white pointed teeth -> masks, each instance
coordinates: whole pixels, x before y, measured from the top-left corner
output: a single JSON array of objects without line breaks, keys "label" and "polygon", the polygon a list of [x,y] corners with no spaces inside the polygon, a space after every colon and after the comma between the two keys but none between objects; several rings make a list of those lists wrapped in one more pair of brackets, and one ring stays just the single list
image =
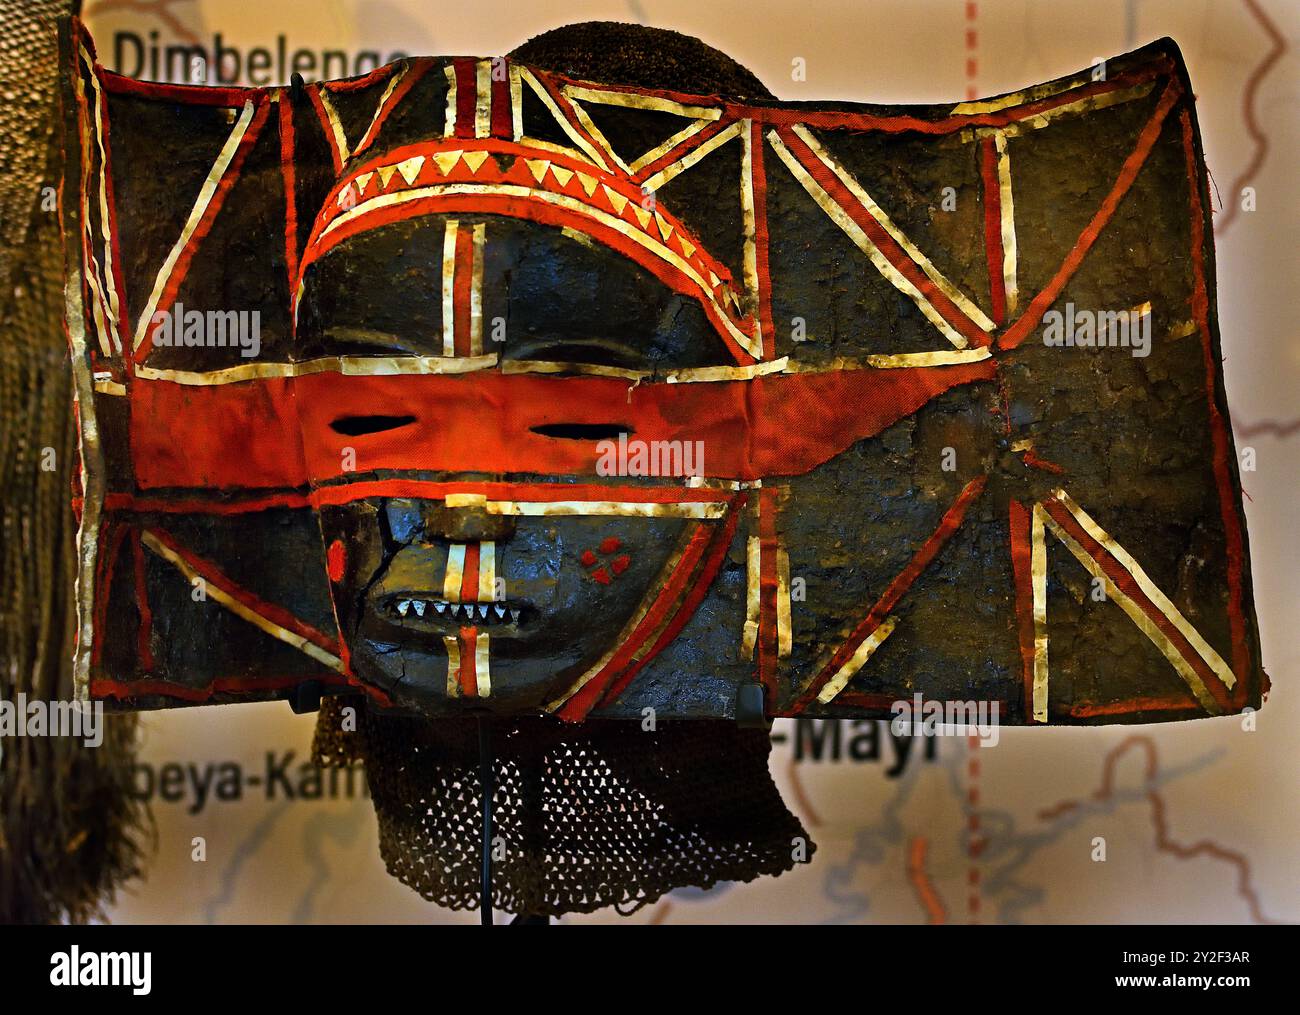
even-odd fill
[{"label": "white pointed teeth", "polygon": [[503,622],[518,623],[521,615],[520,608],[510,607],[500,602],[473,602],[465,603],[443,600],[402,598],[392,600],[390,606],[401,618],[410,618],[413,608],[414,618],[433,619],[435,615],[457,621],[475,623],[482,621]]}]

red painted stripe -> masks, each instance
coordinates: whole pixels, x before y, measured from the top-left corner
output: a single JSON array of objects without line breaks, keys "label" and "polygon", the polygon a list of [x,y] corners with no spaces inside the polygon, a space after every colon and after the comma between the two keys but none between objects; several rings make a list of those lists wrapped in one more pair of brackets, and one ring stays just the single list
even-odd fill
[{"label": "red painted stripe", "polygon": [[[948,134],[974,127],[1004,127],[1040,113],[1095,95],[1107,94],[1170,74],[1175,67],[1168,57],[1158,57],[1146,64],[1100,82],[1086,82],[1068,91],[1037,101],[989,113],[956,114],[929,119],[912,115],[891,115],[864,111],[861,107],[853,109],[812,109],[801,106],[761,105],[728,101],[715,95],[701,95],[673,90],[654,90],[622,85],[609,86],[609,90],[659,96],[684,104],[720,109],[723,119],[752,119],[764,125],[783,126],[800,122],[810,127],[894,133],[913,132],[930,135]],[[601,86],[534,69],[539,79],[554,89],[566,83],[595,88]]]},{"label": "red painted stripe", "polygon": [[1115,715],[1126,715],[1146,711],[1185,711],[1203,713],[1202,707],[1195,699],[1187,697],[1158,698],[1148,697],[1139,697],[1116,702],[1095,703],[1091,702],[1077,703],[1069,707],[1069,714],[1076,718]]},{"label": "red painted stripe", "polygon": [[[909,707],[913,704],[910,696],[896,694],[856,692],[846,689],[836,697],[832,707],[846,706],[851,708],[877,711],[890,712],[895,702],[904,701]],[[999,700],[990,704],[997,703],[1000,717],[1008,716],[1008,702]],[[915,716],[918,722],[923,720],[924,716]]]},{"label": "red painted stripe", "polygon": [[900,700],[900,694],[887,694],[856,692],[846,689],[836,697],[834,705],[876,711],[891,711],[894,703]]},{"label": "red painted stripe", "polygon": [[473,270],[473,248],[472,223],[462,222],[456,232],[453,284],[454,338],[455,355],[468,357],[471,353],[470,332],[470,300]]},{"label": "red painted stripe", "polygon": [[284,230],[285,256],[287,276],[287,287],[291,312],[298,275],[298,227],[295,178],[295,139],[293,121],[293,105],[287,91],[280,93],[278,108],[282,174],[286,215]]},{"label": "red painted stripe", "polygon": [[459,653],[460,657],[458,675],[462,697],[477,697],[476,658],[477,628],[471,626],[460,628],[458,635]]},{"label": "red painted stripe", "polygon": [[1023,698],[1022,705],[1026,722],[1031,720],[1033,709],[1033,689],[1035,650],[1035,630],[1033,610],[1032,549],[1031,510],[1019,501],[1011,500],[1009,504],[1009,536],[1016,594],[1015,605],[1019,646],[1022,659]]},{"label": "red painted stripe", "polygon": [[[344,376],[324,373],[211,386],[193,386],[164,381],[136,382],[131,389],[130,438],[139,489],[288,490],[350,477],[343,469],[343,448],[354,447],[358,470],[437,470],[455,473],[520,473],[595,476],[601,452],[592,443],[550,438],[532,428],[549,423],[626,424],[642,441],[703,441],[703,474],[731,480],[802,474],[923,407],[933,396],[963,384],[992,379],[996,367],[992,359],[953,366],[764,375],[750,380],[631,385],[624,379],[479,372],[463,375]],[[343,404],[352,414],[412,415],[415,422],[394,431],[349,438],[330,429]]]},{"label": "red painted stripe", "polygon": [[966,485],[943,515],[937,527],[905,567],[893,580],[866,616],[818,675],[811,682],[790,708],[789,715],[798,714],[814,701],[822,688],[854,654],[858,648],[877,628],[962,523],[969,507],[982,492],[987,482],[987,476],[978,476]]},{"label": "red painted stripe", "polygon": [[98,665],[102,658],[106,624],[111,597],[111,585],[122,543],[128,531],[127,525],[101,527],[98,540],[96,570],[94,631],[91,649],[91,665]]},{"label": "red painted stripe", "polygon": [[[185,278],[198,247],[206,237],[227,196],[238,179],[247,155],[257,141],[269,111],[270,101],[263,101],[255,110],[250,123],[197,226],[173,266],[155,312],[170,310]],[[135,354],[137,363],[146,359],[152,346],[153,331],[149,330]]]},{"label": "red painted stripe", "polygon": [[434,63],[431,59],[422,58],[412,62],[406,75],[390,94],[377,113],[365,134],[354,150],[353,154],[363,151],[372,144],[388,118],[415,85]]},{"label": "red painted stripe", "polygon": [[983,138],[980,148],[981,172],[983,184],[984,216],[984,235],[993,320],[999,326],[1006,322],[1006,294],[1003,273],[1004,250],[1002,241],[1001,220],[1000,183],[998,176],[996,142],[992,136]]},{"label": "red painted stripe", "polygon": [[274,89],[265,87],[211,86],[142,81],[124,76],[103,68],[96,62],[96,68],[106,91],[111,94],[131,96],[151,100],[172,102],[188,106],[240,107],[246,101],[262,103],[268,100]]},{"label": "red painted stripe", "polygon": [[449,494],[480,494],[492,500],[506,500],[530,503],[548,503],[562,501],[606,501],[659,504],[734,502],[738,494],[724,490],[675,486],[628,486],[557,483],[451,482],[394,479],[355,482],[318,488],[310,497],[311,506],[333,505],[371,497],[398,497],[442,499]]},{"label": "red painted stripe", "polygon": [[491,132],[494,137],[512,141],[514,134],[512,103],[509,79],[509,64],[505,58],[500,58],[492,62]]},{"label": "red painted stripe", "polygon": [[1159,136],[1166,116],[1182,94],[1181,84],[1175,79],[1167,85],[1151,117],[1141,132],[1134,148],[1126,159],[1114,184],[1091,221],[1085,228],[1053,278],[997,342],[1001,348],[1012,349],[1021,344],[1037,326],[1045,312],[1058,298],[1113,215],[1144,164]]},{"label": "red painted stripe", "polygon": [[308,86],[306,92],[316,113],[320,124],[323,136],[329,149],[336,174],[342,172],[343,160],[343,155],[336,142],[333,130],[320,96],[321,86]]},{"label": "red painted stripe", "polygon": [[298,509],[336,505],[374,497],[393,497],[443,499],[449,494],[479,494],[491,499],[542,503],[560,501],[611,501],[642,503],[732,503],[738,495],[723,490],[674,486],[625,486],[557,483],[447,482],[401,479],[360,481],[322,487],[311,493],[287,491],[262,497],[233,500],[218,496],[203,498],[136,497],[125,493],[109,493],[104,498],[104,510],[135,513],[240,514],[279,508]]},{"label": "red painted stripe", "polygon": [[[876,130],[896,133],[949,134],[975,126],[1001,127],[1089,96],[1107,94],[1169,74],[1175,67],[1168,57],[1159,57],[1148,64],[1101,82],[1087,82],[1060,95],[992,113],[960,113],[931,120],[915,116],[896,116],[866,112],[861,107],[846,109],[811,109],[741,103],[719,99],[717,95],[701,95],[673,90],[653,90],[618,84],[609,90],[661,96],[679,103],[720,109],[729,120],[754,120],[760,123],[804,123],[816,127],[840,127],[847,130]],[[131,95],[192,105],[242,105],[246,99],[261,101],[274,89],[266,87],[212,87],[139,81],[103,68],[95,62],[105,86],[112,95]],[[330,82],[330,90],[342,92],[364,89],[394,74],[394,64],[386,64],[359,77]],[[538,80],[555,91],[563,83],[600,86],[534,68]]]},{"label": "red painted stripe", "polygon": [[473,603],[478,601],[478,589],[480,554],[480,542],[465,543],[464,562],[460,592],[460,601],[464,603]]},{"label": "red painted stripe", "polygon": [[297,617],[285,608],[262,599],[229,578],[212,562],[194,554],[169,533],[156,527],[146,530],[178,556],[208,583],[255,613],[337,656],[339,650],[338,639],[322,632]]},{"label": "red painted stripe", "polygon": [[[447,139],[439,138],[405,145],[371,158],[363,164],[354,167],[333,187],[314,220],[308,246],[314,248],[325,229],[344,213],[336,199],[341,192],[355,188],[357,177],[410,158],[422,157],[429,161],[436,155],[450,151],[485,152],[498,157],[483,163],[476,173],[461,161],[445,175],[426,164],[412,185],[397,175],[390,182],[384,193],[393,194],[409,189],[447,183],[512,184],[564,194],[606,215],[612,215],[631,225],[636,221],[630,208],[617,213],[604,189],[608,188],[640,207],[644,195],[639,185],[624,176],[605,172],[581,159],[498,138],[468,139]],[[689,237],[697,249],[692,259],[728,282],[733,282],[730,269],[710,254],[705,245],[661,203],[656,209],[676,233]],[[526,166],[526,160],[540,158],[577,173],[595,177],[603,186],[588,195],[579,181],[574,179],[563,185],[550,173],[539,183]],[[325,243],[331,243],[340,226],[332,230]],[[331,248],[327,245],[315,253],[319,255]],[[658,227],[652,227],[654,236],[659,239]]]},{"label": "red painted stripe", "polygon": [[1084,530],[1065,506],[1053,498],[1043,502],[1046,509],[1059,524],[1101,568],[1106,575],[1127,597],[1131,599],[1170,641],[1175,649],[1194,669],[1215,701],[1226,710],[1229,706],[1229,694],[1219,679],[1183,635],[1145,594],[1127,570],[1107,549]]},{"label": "red painted stripe", "polygon": [[1042,457],[1031,447],[1024,451],[1022,459],[1025,465],[1029,467],[1059,475],[1065,474],[1066,470],[1063,466]]},{"label": "red painted stripe", "polygon": [[689,590],[670,621],[649,651],[636,661],[612,684],[600,703],[600,707],[608,707],[614,704],[638,673],[668,645],[672,642],[691,618],[710,589],[734,536],[745,499],[742,495],[735,510],[731,511],[722,526],[712,537],[707,555],[698,572],[689,582]]},{"label": "red painted stripe", "polygon": [[1234,692],[1234,702],[1239,706],[1244,703],[1249,692],[1251,665],[1251,649],[1245,622],[1243,572],[1245,556],[1244,536],[1234,494],[1230,429],[1219,407],[1219,371],[1215,360],[1209,320],[1209,298],[1205,267],[1205,218],[1201,193],[1204,181],[1199,176],[1190,111],[1185,108],[1181,113],[1182,136],[1191,204],[1191,250],[1194,284],[1192,307],[1200,335],[1206,380],[1206,396],[1213,449],[1213,467],[1226,545],[1228,593],[1227,609],[1232,643],[1233,670],[1238,682]]},{"label": "red painted stripe", "polygon": [[[696,248],[692,257],[695,280],[671,262],[624,235],[620,230],[592,220],[596,213],[620,219],[628,226],[662,244],[657,226],[644,230],[634,216],[644,197],[639,187],[626,178],[594,169],[591,164],[497,138],[425,141],[403,146],[356,167],[333,188],[314,220],[299,272],[339,243],[365,230],[424,214],[464,212],[477,215],[486,211],[579,229],[647,267],[673,289],[700,299],[724,342],[738,350],[739,362],[752,362],[720,322],[709,291],[697,280],[712,273],[732,285],[731,273],[662,204],[657,211],[678,236],[689,238]],[[340,193],[353,190],[358,176],[415,156],[429,161],[411,185],[398,176],[389,183],[387,195],[413,189],[434,189],[434,193],[393,206],[363,204],[342,223],[335,221],[345,212],[336,199]],[[530,158],[542,158],[577,173],[596,177],[604,186],[588,194],[577,178],[562,186],[551,174],[538,183],[525,165]],[[452,149],[487,152],[495,156],[474,172],[462,161],[445,176],[435,171],[432,157]],[[557,208],[541,200],[540,191],[562,194],[592,210]],[[477,188],[506,184],[524,188],[529,195],[487,194]],[[757,327],[750,320],[727,311],[733,325],[747,334]],[[605,188],[620,195],[633,205],[616,212]],[[450,182],[475,188],[469,193],[446,193]]]},{"label": "red painted stripe", "polygon": [[[572,104],[549,74],[535,74],[538,81],[550,95],[556,106],[576,133],[586,140],[594,150],[599,152],[603,150],[601,145],[597,144],[578,118]],[[617,166],[611,166],[615,171]]]},{"label": "red painted stripe", "polygon": [[319,675],[305,676],[218,678],[205,687],[190,687],[164,680],[141,680],[123,681],[105,678],[93,678],[90,683],[91,698],[125,700],[147,696],[162,696],[190,702],[208,702],[217,694],[282,690],[294,687],[307,681],[316,681],[329,686],[354,686],[342,676],[325,671]]},{"label": "red painted stripe", "polygon": [[955,304],[926,274],[889,233],[866,209],[840,180],[790,128],[779,128],[779,134],[791,152],[814,179],[841,208],[857,223],[892,266],[920,292],[944,320],[975,346],[988,345],[991,338]]},{"label": "red painted stripe", "polygon": [[[534,198],[478,192],[456,193],[445,190],[394,205],[379,206],[363,211],[320,238],[309,241],[300,268],[300,275],[316,260],[345,240],[374,228],[420,216],[433,214],[500,215],[579,231],[646,268],[670,288],[698,301],[720,340],[740,365],[756,361],[736,342],[723,323],[723,316],[701,286],[673,263],[663,258],[618,230],[576,210],[549,204]],[[744,322],[732,320],[733,325],[745,332]],[[660,209],[667,221],[668,213]]]},{"label": "red painted stripe", "polygon": [[[579,182],[571,181],[563,187],[549,174],[541,184],[518,159],[541,158],[567,169],[592,176],[630,201],[639,202],[644,196],[641,187],[624,176],[605,172],[584,159],[555,150],[542,150],[527,144],[492,137],[457,139],[437,138],[415,142],[372,156],[365,162],[353,167],[334,185],[313,224],[312,239],[317,238],[336,216],[342,214],[335,200],[341,191],[355,185],[356,177],[414,157],[424,156],[427,160],[441,153],[484,151],[503,158],[483,163],[476,173],[461,161],[446,176],[426,166],[416,178],[416,184],[408,185],[400,175],[390,181],[384,193],[395,193],[413,186],[420,187],[431,181],[484,181],[522,184],[534,189],[542,187],[567,194],[608,214],[613,213],[613,207],[600,188],[589,197]],[[703,254],[702,260],[722,277],[730,278],[729,270],[715,259],[710,260],[704,248],[697,242]],[[658,210],[678,231],[690,232],[669,211],[660,206]],[[625,211],[623,218],[630,223],[633,216]]]},{"label": "red painted stripe", "polygon": [[138,497],[129,493],[116,492],[106,494],[103,501],[104,510],[135,513],[160,513],[225,515],[248,513],[277,508],[304,508],[312,506],[308,494],[291,491],[286,492],[259,497],[236,499],[227,499],[219,496],[203,497],[184,496],[173,499],[157,497]]},{"label": "red painted stripe", "polygon": [[381,82],[385,82],[395,73],[400,66],[400,62],[394,62],[376,68],[363,75],[350,78],[341,79],[330,82],[331,91],[338,92],[349,92],[363,90]]},{"label": "red painted stripe", "polygon": [[137,648],[139,665],[142,672],[151,672],[155,666],[151,645],[152,615],[149,603],[145,567],[144,548],[141,539],[141,530],[135,527],[132,531],[132,545],[134,560],[135,593],[140,622],[137,634]]},{"label": "red painted stripe", "polygon": [[[673,164],[704,144],[736,122],[734,117],[722,117],[709,124],[650,163],[646,164],[631,177],[634,182],[641,184],[669,166]],[[761,128],[756,123],[753,128],[761,135]]]},{"label": "red painted stripe", "polygon": [[[1103,82],[1090,82],[1055,96],[992,113],[958,114],[930,119],[909,115],[887,115],[855,109],[812,109],[779,105],[757,105],[673,90],[652,90],[623,85],[611,86],[609,90],[659,96],[681,103],[720,109],[725,119],[752,119],[761,124],[780,125],[799,122],[815,127],[931,134],[946,134],[977,126],[1001,127],[1085,97],[1117,91],[1171,73],[1174,65],[1170,59],[1163,57]],[[192,105],[239,106],[247,99],[261,101],[274,89],[265,87],[208,87],[141,81],[114,73],[95,64],[109,93]],[[330,82],[331,90],[341,92],[360,90],[387,78],[395,69],[391,63],[357,78]],[[560,84],[577,84],[587,88],[601,86],[533,68],[538,79],[555,94]]]},{"label": "red painted stripe", "polygon": [[477,97],[477,87],[476,60],[464,58],[454,60],[454,67],[456,79],[456,113],[455,134],[456,138],[474,138],[475,132]]}]

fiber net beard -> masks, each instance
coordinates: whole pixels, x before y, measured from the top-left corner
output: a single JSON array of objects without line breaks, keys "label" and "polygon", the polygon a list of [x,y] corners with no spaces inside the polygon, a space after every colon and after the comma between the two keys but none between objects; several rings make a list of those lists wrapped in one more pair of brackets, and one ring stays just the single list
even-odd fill
[{"label": "fiber net beard", "polygon": [[[778,875],[809,859],[815,849],[800,821],[786,808],[768,770],[770,739],[766,732],[712,720],[659,722],[654,732],[623,720],[591,720],[577,727],[542,718],[503,718],[491,720],[494,753],[492,905],[510,913],[555,917],[613,906],[624,916],[680,887],[707,888],[720,881],[748,882],[762,875]],[[323,701],[313,747],[314,763],[327,767],[364,762],[377,817],[381,854],[390,874],[431,902],[452,910],[479,907],[482,833],[477,719],[433,721],[375,715],[358,698],[338,697]],[[356,732],[344,732],[343,708],[356,709]]]}]

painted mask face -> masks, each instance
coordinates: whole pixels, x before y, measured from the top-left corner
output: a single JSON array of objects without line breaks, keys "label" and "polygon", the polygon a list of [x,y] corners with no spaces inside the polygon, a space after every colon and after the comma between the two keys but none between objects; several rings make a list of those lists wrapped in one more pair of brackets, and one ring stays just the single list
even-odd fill
[{"label": "painted mask face", "polygon": [[197,88],[135,83],[99,69],[83,36],[65,41],[67,305],[82,439],[79,685],[88,694],[140,708],[362,689],[378,707],[437,716],[479,710],[560,717],[726,717],[757,687],[769,716],[885,717],[932,702],[996,707],[1000,723],[1083,723],[1187,718],[1256,708],[1264,695],[1239,494],[1218,358],[1205,183],[1190,88],[1175,46],[1166,41],[1109,63],[1105,82],[1084,73],[986,102],[911,108],[741,100],[576,81],[509,61],[416,58],[357,79],[285,89]]},{"label": "painted mask face", "polygon": [[[614,485],[575,492],[575,476],[558,463],[549,471],[543,454],[526,480],[502,465],[501,452],[522,439],[577,455],[637,492],[671,498],[703,467],[693,442],[685,441],[684,458],[670,451],[662,477],[619,477],[617,450],[637,437],[625,405],[610,399],[566,412],[564,385],[550,380],[554,393],[534,418],[508,404],[452,434],[419,403],[402,409],[351,406],[342,388],[325,440],[360,473],[376,440],[406,449],[410,467],[392,493],[320,509],[335,609],[356,677],[388,693],[401,706],[427,712],[464,709],[535,712],[555,700],[610,650],[612,640],[662,588],[693,534],[705,523],[680,514],[680,504],[619,502]],[[639,380],[734,363],[697,302],[669,288],[637,261],[612,254],[576,228],[568,232],[520,217],[434,213],[382,224],[329,250],[307,270],[297,332],[298,359],[358,356],[476,368],[493,359],[501,370],[544,368],[558,376],[606,376],[631,388]],[[452,440],[463,444],[462,469],[440,468],[439,448]],[[487,501],[482,489],[512,489]]]}]

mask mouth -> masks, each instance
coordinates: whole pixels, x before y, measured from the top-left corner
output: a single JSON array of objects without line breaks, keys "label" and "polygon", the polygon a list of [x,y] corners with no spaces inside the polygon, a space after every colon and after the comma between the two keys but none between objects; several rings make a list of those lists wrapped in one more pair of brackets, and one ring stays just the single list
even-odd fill
[{"label": "mask mouth", "polygon": [[508,635],[520,633],[534,619],[535,611],[530,603],[519,600],[509,600],[489,602],[454,602],[427,592],[415,590],[402,590],[387,595],[376,604],[376,614],[390,626],[414,633],[435,633],[456,634],[462,627],[471,626],[493,633]]},{"label": "mask mouth", "polygon": [[530,427],[531,432],[544,436],[558,439],[590,441],[615,440],[622,436],[630,437],[635,431],[630,425],[618,423],[549,423]]}]

